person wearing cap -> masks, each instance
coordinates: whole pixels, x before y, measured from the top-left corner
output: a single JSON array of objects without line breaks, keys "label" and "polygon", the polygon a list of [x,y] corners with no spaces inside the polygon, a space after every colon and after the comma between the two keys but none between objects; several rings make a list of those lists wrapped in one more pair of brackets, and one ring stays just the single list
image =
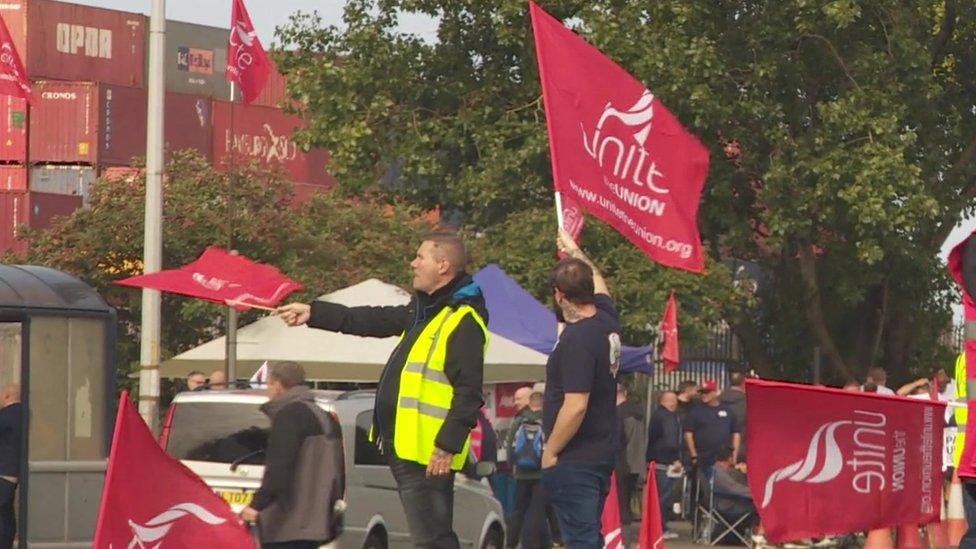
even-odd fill
[{"label": "person wearing cap", "polygon": [[690,411],[683,426],[685,440],[692,465],[697,466],[698,472],[706,472],[711,469],[719,452],[723,447],[731,446],[733,450],[733,461],[738,459],[741,437],[735,414],[720,401],[717,383],[710,379],[704,381],[701,386],[701,404]]}]

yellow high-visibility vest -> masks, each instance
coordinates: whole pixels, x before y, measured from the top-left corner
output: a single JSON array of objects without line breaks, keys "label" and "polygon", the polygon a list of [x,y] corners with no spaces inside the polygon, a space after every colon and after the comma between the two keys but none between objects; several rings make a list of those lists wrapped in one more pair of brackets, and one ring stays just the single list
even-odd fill
[{"label": "yellow high-visibility vest", "polygon": [[[470,305],[462,305],[456,308],[445,307],[427,325],[414,343],[407,356],[406,363],[401,372],[393,441],[394,449],[398,458],[427,465],[435,449],[435,440],[452,404],[454,389],[444,371],[448,340],[465,316],[470,315],[484,331],[485,341],[483,352],[487,350],[489,334],[482,316]],[[469,457],[470,432],[461,452],[455,455],[452,462],[452,470],[460,470]]]},{"label": "yellow high-visibility vest", "polygon": [[[953,452],[953,464],[957,469],[959,466],[965,443],[965,438],[966,426],[968,418],[968,410],[966,406],[956,407],[953,413],[957,426],[957,430]],[[957,357],[955,364],[956,402],[965,404],[967,399],[967,379],[966,360],[965,351]]]}]

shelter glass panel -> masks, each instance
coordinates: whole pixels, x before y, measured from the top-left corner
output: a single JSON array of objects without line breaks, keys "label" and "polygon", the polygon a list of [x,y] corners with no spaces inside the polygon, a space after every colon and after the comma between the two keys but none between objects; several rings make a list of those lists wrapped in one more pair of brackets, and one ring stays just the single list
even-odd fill
[{"label": "shelter glass panel", "polygon": [[29,393],[31,413],[29,439],[29,455],[31,461],[63,461],[67,459],[67,433],[65,427],[68,417],[69,385],[68,381],[69,363],[69,322],[67,318],[34,316],[30,322],[30,383]]},{"label": "shelter glass panel", "polygon": [[106,405],[111,399],[107,398],[106,391],[105,323],[102,319],[73,318],[69,321],[70,345],[68,352],[70,368],[68,372],[68,411],[67,424],[69,436],[68,458],[72,460],[94,460],[106,458]]},{"label": "shelter glass panel", "polygon": [[0,386],[20,382],[21,372],[22,338],[21,340],[22,326],[19,322],[11,322],[9,323],[0,323]]}]

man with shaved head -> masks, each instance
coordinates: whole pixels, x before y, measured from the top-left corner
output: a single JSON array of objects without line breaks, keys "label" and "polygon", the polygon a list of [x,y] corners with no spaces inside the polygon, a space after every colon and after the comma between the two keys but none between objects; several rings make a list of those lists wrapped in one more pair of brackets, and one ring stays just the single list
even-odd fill
[{"label": "man with shaved head", "polygon": [[682,453],[683,447],[682,428],[678,410],[678,395],[673,391],[664,391],[659,398],[659,405],[652,415],[648,427],[646,458],[650,462],[654,462],[656,467],[655,472],[665,540],[677,537],[674,532],[668,529],[668,519],[673,498],[672,494],[676,479],[682,470]]},{"label": "man with shaved head", "polygon": [[18,384],[10,384],[0,388],[0,549],[11,548],[16,535],[16,522],[14,510],[15,494],[21,472],[21,450],[22,428],[21,389]]},{"label": "man with shaved head", "polygon": [[400,341],[384,367],[377,389],[370,440],[375,442],[387,457],[398,486],[412,541],[418,547],[458,548],[460,543],[453,529],[454,472],[459,471],[468,459],[471,432],[483,404],[482,395],[484,355],[488,343],[487,312],[481,289],[466,272],[467,256],[463,242],[455,233],[438,232],[424,235],[411,263],[414,294],[408,306],[350,307],[322,301],[289,304],[279,308],[277,314],[290,326],[305,324],[309,327],[368,337],[400,337]]},{"label": "man with shaved head", "polygon": [[525,386],[517,389],[514,394],[514,406],[517,415],[529,405],[529,401],[533,391],[531,387]]},{"label": "man with shaved head", "polygon": [[226,375],[223,370],[215,370],[211,374],[206,387],[213,390],[222,390],[228,388]]}]

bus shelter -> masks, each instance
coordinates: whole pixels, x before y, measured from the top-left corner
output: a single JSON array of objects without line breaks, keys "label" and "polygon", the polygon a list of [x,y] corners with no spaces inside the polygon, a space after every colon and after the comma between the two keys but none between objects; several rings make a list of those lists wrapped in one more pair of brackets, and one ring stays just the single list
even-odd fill
[{"label": "bus shelter", "polygon": [[73,276],[46,267],[0,265],[0,385],[19,384],[23,412],[21,462],[17,505],[19,546],[35,548],[91,547],[104,478],[116,405],[115,368],[116,313],[94,290]]}]

